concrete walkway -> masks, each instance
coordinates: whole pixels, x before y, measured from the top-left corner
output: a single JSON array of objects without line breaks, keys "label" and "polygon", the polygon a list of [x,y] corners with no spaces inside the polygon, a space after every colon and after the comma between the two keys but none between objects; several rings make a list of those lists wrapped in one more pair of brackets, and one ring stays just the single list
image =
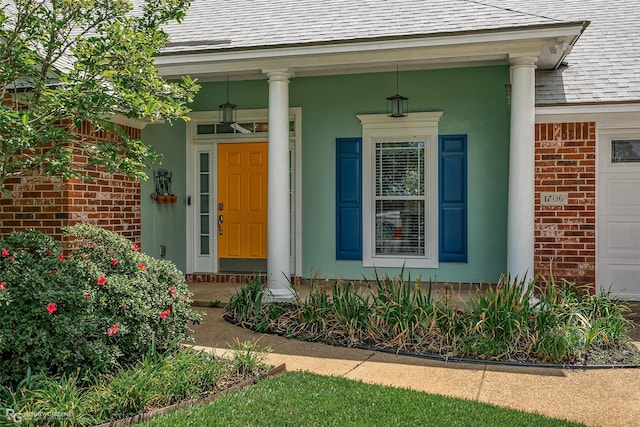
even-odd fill
[{"label": "concrete walkway", "polygon": [[[288,339],[281,337],[256,333],[227,323],[222,318],[223,308],[196,308],[206,313],[203,323],[194,327],[196,345],[214,349],[218,354],[224,354],[237,341],[257,340],[259,346],[272,348],[267,360],[272,365],[286,364],[287,370],[302,370],[324,375],[333,375],[366,382],[473,400],[584,423],[590,426],[640,426],[640,369],[567,370],[551,368],[524,368],[477,364],[450,363],[356,349],[343,348]],[[225,303],[236,288],[232,285],[192,284],[189,288],[195,293],[194,298],[201,306],[216,300]]]}]

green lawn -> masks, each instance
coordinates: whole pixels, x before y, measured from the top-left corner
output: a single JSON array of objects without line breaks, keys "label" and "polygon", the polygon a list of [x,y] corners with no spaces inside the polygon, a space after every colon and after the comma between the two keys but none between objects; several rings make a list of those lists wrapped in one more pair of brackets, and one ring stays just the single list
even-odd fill
[{"label": "green lawn", "polygon": [[146,426],[349,426],[504,426],[577,426],[582,425],[475,402],[380,386],[370,385],[337,377],[326,377],[308,373],[287,372],[261,381],[256,386],[245,388],[238,392],[227,395],[209,404],[181,410],[142,424]]}]

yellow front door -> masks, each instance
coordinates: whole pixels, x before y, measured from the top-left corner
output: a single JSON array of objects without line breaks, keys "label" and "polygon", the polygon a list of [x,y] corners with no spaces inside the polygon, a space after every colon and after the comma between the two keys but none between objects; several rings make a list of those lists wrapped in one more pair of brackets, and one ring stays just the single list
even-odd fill
[{"label": "yellow front door", "polygon": [[218,250],[219,258],[267,258],[267,142],[247,143],[218,144]]}]

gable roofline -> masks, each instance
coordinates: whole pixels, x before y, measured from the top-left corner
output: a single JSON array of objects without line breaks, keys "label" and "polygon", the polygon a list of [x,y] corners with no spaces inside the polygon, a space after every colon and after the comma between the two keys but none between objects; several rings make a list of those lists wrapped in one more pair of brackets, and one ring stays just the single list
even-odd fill
[{"label": "gable roofline", "polygon": [[285,68],[297,76],[307,76],[365,72],[388,71],[398,65],[404,68],[422,69],[501,64],[506,64],[514,56],[535,56],[539,58],[538,68],[552,69],[559,65],[588,25],[590,21],[572,21],[568,22],[502,28],[477,31],[464,31],[406,36],[366,38],[317,43],[293,43],[286,46],[262,46],[255,48],[216,48],[188,45],[176,52],[166,51],[156,57],[156,66],[162,75],[169,78],[187,75],[205,80],[218,80],[227,75],[243,79],[264,78],[263,69]]},{"label": "gable roofline", "polygon": [[591,22],[583,19],[578,21],[554,22],[555,23],[490,28],[479,30],[470,30],[446,32],[434,32],[374,37],[362,37],[321,41],[297,42],[244,46],[231,46],[233,38],[206,40],[199,40],[195,39],[187,41],[175,42],[170,41],[156,57],[216,53],[222,52],[253,51],[276,49],[342,45],[396,41],[405,41],[429,39],[482,36],[487,35],[506,33],[517,33],[525,31],[552,30],[557,28],[582,27],[581,34]]}]

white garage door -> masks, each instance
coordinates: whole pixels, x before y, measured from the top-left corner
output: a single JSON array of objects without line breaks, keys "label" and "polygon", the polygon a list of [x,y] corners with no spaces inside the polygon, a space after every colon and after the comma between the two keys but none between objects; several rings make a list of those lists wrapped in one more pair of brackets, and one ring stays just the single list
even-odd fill
[{"label": "white garage door", "polygon": [[598,153],[598,160],[599,171],[598,175],[597,260],[597,281],[601,288],[606,290],[610,289],[614,296],[626,299],[640,300],[640,135],[628,136],[615,135],[601,138]]}]

